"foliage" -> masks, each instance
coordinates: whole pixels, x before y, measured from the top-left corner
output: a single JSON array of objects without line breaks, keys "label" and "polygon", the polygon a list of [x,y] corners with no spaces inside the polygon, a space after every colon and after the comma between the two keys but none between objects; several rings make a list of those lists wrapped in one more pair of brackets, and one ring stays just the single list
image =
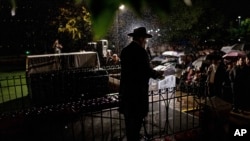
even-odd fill
[{"label": "foliage", "polygon": [[60,36],[65,40],[63,41],[67,41],[68,43],[69,44],[65,46],[79,46],[79,43],[81,47],[83,43],[84,44],[88,44],[86,43],[92,40],[91,20],[91,16],[90,14],[85,7],[81,4],[76,5],[68,3],[66,3],[68,4],[61,7],[59,7],[59,15],[51,22],[58,27],[58,32]]},{"label": "foliage", "polygon": [[[158,16],[160,21],[165,23],[165,27],[164,31],[167,35],[161,37],[165,37],[165,39],[171,40],[187,38],[190,40],[195,40],[196,43],[210,39],[221,40],[227,40],[231,38],[228,32],[228,28],[234,28],[234,26],[230,26],[230,21],[233,21],[232,17],[237,17],[237,14],[247,15],[247,7],[246,1],[242,0],[237,1],[227,0],[222,0],[218,1],[212,0],[165,0],[163,5],[163,1],[159,0],[150,1],[146,0],[111,0],[108,2],[104,0],[86,0],[92,14],[93,28],[96,37],[100,37],[105,33],[107,28],[113,20],[115,14],[120,4],[124,4],[131,9],[140,16],[142,16],[144,12],[143,10],[150,7],[154,14]],[[80,1],[82,0],[75,0]]]},{"label": "foliage", "polygon": [[173,1],[171,7],[170,12],[167,14],[169,15],[165,22],[165,27],[167,27],[165,32],[169,33],[167,37],[166,35],[166,39],[171,41],[172,40],[187,38],[192,38],[198,36],[193,33],[195,32],[191,32],[189,31],[193,29],[193,26],[199,22],[199,18],[203,13],[204,12],[201,7],[195,5],[189,6],[185,5],[182,1]]},{"label": "foliage", "polygon": [[[151,13],[154,13],[154,20],[150,21],[149,25],[156,27],[156,25],[160,27],[163,34],[161,35],[160,40],[177,41],[175,40],[185,39],[190,40],[194,44],[208,39],[225,40],[242,36],[249,36],[248,26],[242,21],[240,28],[232,22],[238,14],[245,15],[245,17],[249,16],[247,1],[241,0],[236,1],[230,0],[221,0],[219,1],[211,0],[156,0],[152,1],[148,0],[117,0],[65,0],[60,3],[68,3],[60,8],[60,14],[54,22],[56,24],[59,32],[76,42],[83,41],[98,40],[104,37],[112,26],[120,4],[124,4],[143,20],[148,20],[146,17],[145,9],[150,9]],[[132,21],[119,21],[119,24],[127,25],[125,24]],[[12,0],[13,7],[15,7],[15,0]],[[91,33],[93,33],[93,39]]]},{"label": "foliage", "polygon": [[[116,11],[117,11],[120,4],[124,4],[136,13],[138,14],[136,15],[140,15],[144,12],[143,10],[148,7],[152,7],[153,11],[154,11],[160,15],[165,16],[165,11],[168,11],[169,8],[168,8],[170,0],[165,0],[164,4],[163,5],[161,0],[147,1],[149,0],[135,0],[137,1],[131,0],[108,0],[110,1],[104,0],[86,0],[87,5],[90,9],[92,16],[93,25],[94,39],[99,39],[103,37],[106,33],[108,29],[112,24],[114,17],[115,19]],[[82,1],[80,0],[75,0],[78,1]],[[161,18],[164,19],[164,17]]]},{"label": "foliage", "polygon": [[65,33],[69,35],[71,39],[75,41],[81,39],[86,38],[89,34],[91,31],[91,23],[90,14],[84,6],[69,6],[67,7],[63,7],[59,8],[60,12],[59,12],[60,14],[56,19],[57,22],[54,23],[58,25],[58,32],[61,33]]},{"label": "foliage", "polygon": [[239,25],[235,26],[231,25],[231,28],[229,28],[229,32],[231,35],[231,37],[239,39],[237,38],[240,38],[242,39],[242,37],[244,41],[248,41],[249,43],[250,39],[249,41],[250,35],[250,18],[246,18],[245,20],[240,21]]},{"label": "foliage", "polygon": [[[156,17],[156,22],[150,21],[147,25],[152,25],[161,29],[161,33],[165,33],[166,34],[161,34],[160,41],[164,40],[170,41],[174,41],[182,39],[192,40],[194,44],[198,43],[200,39],[209,38],[214,38],[211,36],[218,36],[216,30],[221,29],[218,23],[224,18],[219,19],[218,17],[223,14],[215,14],[218,9],[216,8],[210,8],[217,4],[209,1],[197,0],[193,0],[191,3],[191,0],[165,0],[166,4],[162,4],[162,1],[158,0],[152,1],[140,0],[136,1],[128,0],[120,0],[119,2],[105,3],[104,1],[90,0],[87,3],[90,8],[92,14],[93,28],[95,34],[97,38],[101,36],[106,33],[106,26],[111,24],[108,22],[112,22],[118,7],[120,3],[126,4],[126,7],[128,7],[143,20],[147,21],[145,9],[150,9],[150,14]],[[208,26],[211,30],[206,30]],[[105,13],[110,16],[105,16],[104,13]],[[209,32],[209,36],[205,35]],[[126,21],[132,21],[126,19]],[[101,20],[103,22],[97,22]],[[103,13],[102,11],[107,11]]]},{"label": "foliage", "polygon": [[250,35],[250,18],[247,18],[241,22],[240,29],[240,35],[239,36],[241,37],[245,37],[245,40],[248,41],[249,41]]}]

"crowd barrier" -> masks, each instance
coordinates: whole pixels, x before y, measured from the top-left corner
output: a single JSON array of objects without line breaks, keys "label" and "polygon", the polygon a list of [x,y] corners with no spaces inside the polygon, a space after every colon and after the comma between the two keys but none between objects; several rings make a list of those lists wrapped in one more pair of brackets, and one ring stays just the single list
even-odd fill
[{"label": "crowd barrier", "polygon": [[[112,91],[116,93],[110,93],[110,81],[115,82],[112,86],[117,88],[117,84],[119,79],[119,75],[115,76],[118,79],[110,79],[110,74],[119,74],[119,66],[110,66],[105,68],[96,70],[90,69],[59,70],[44,73],[30,74],[26,79],[28,83],[22,83],[22,86],[26,86],[28,90],[27,94],[23,95],[22,100],[27,99],[21,104],[15,99],[1,103],[0,132],[1,140],[21,139],[28,140],[63,140],[80,140],[106,141],[115,140],[126,140],[125,132],[124,119],[123,115],[118,112],[118,104],[119,100],[117,91]],[[155,139],[175,134],[181,132],[198,128],[200,124],[200,120],[198,116],[194,114],[196,110],[200,110],[198,106],[195,106],[194,112],[187,112],[190,105],[187,100],[185,104],[183,99],[188,99],[189,95],[180,93],[176,94],[176,88],[167,88],[163,90],[149,92],[149,113],[145,120],[144,128],[141,129],[141,135],[149,139]],[[9,102],[13,103],[16,105],[20,104],[18,109],[5,110]]]}]

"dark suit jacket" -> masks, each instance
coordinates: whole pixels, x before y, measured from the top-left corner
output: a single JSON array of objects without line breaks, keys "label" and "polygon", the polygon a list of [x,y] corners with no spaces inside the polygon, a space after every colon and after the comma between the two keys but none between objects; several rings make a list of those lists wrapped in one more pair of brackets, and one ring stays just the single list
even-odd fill
[{"label": "dark suit jacket", "polygon": [[151,68],[150,64],[149,57],[146,50],[140,46],[135,42],[131,42],[127,47],[123,48],[123,49],[120,56],[121,62],[121,70],[120,91],[120,112],[122,113],[127,112],[125,113],[139,114],[143,116],[146,116],[148,112],[149,106],[148,95],[149,79],[150,77],[155,78],[157,78],[159,74],[154,70]]}]

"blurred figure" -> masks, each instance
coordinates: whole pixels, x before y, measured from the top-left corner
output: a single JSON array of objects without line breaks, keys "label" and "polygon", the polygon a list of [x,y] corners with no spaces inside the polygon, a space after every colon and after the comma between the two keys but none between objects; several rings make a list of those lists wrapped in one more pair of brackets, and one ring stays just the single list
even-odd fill
[{"label": "blurred figure", "polygon": [[107,53],[106,64],[106,65],[110,66],[115,65],[119,65],[120,63],[120,59],[117,54],[112,54],[111,56],[111,52],[109,53]]},{"label": "blurred figure", "polygon": [[189,54],[189,55],[186,56],[185,65],[186,65],[185,68],[194,66],[192,64],[194,60],[194,57],[193,56]]},{"label": "blurred figure", "polygon": [[211,64],[207,69],[207,81],[208,89],[208,93],[210,97],[215,96],[222,97],[222,85],[225,79],[226,70],[223,62],[222,62],[215,58],[213,58]]},{"label": "blurred figure", "polygon": [[[249,85],[250,81],[250,54],[249,52],[246,56],[245,60],[246,66],[247,80],[246,80]],[[250,111],[250,102],[248,102],[248,98],[245,97],[245,101],[246,105],[245,103],[245,109],[249,111]],[[248,85],[246,92],[246,94],[249,94],[250,92],[250,88]]]},{"label": "blurred figure", "polygon": [[195,75],[196,72],[195,72],[194,68],[189,68],[187,74],[186,80],[185,81],[186,85],[191,85],[194,79]]},{"label": "blurred figure", "polygon": [[112,60],[111,64],[114,65],[119,65],[120,63],[120,59],[117,54],[113,54],[112,56]]},{"label": "blurred figure", "polygon": [[112,51],[111,50],[107,50],[106,59],[105,57],[106,61],[105,64],[108,65],[109,65],[109,61],[110,63],[112,59]]},{"label": "blurred figure", "polygon": [[232,70],[230,77],[231,80],[233,85],[232,84],[233,94],[233,102],[232,106],[233,106],[232,112],[240,113],[244,108],[245,104],[249,101],[248,100],[246,96],[250,93],[247,93],[248,86],[249,82],[247,82],[248,80],[248,76],[249,76],[247,68],[245,61],[246,60],[242,57],[239,57],[239,58],[237,61],[236,65]]},{"label": "blurred figure", "polygon": [[246,64],[249,68],[250,66],[250,54],[249,52],[246,56],[245,61]]},{"label": "blurred figure", "polygon": [[54,49],[54,53],[61,53],[61,51],[63,47],[59,42],[59,41],[60,40],[56,39],[52,47]]},{"label": "blurred figure", "polygon": [[227,101],[228,102],[232,103],[233,95],[231,86],[230,73],[232,71],[234,64],[233,66],[233,61],[227,61],[226,64],[226,68],[225,79],[223,83],[223,92],[222,96],[223,94],[223,99]]}]

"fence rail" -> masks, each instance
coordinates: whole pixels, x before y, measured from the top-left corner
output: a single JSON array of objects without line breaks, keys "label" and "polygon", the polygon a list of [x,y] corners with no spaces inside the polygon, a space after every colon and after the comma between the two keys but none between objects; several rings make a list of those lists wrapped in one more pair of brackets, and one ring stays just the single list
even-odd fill
[{"label": "fence rail", "polygon": [[[70,140],[74,141],[87,140],[105,141],[114,140],[126,140],[125,134],[124,117],[117,111],[118,102],[117,83],[115,78],[110,81],[110,77],[105,74],[101,77],[109,78],[105,82],[109,83],[109,89],[102,95],[97,95],[93,97],[86,97],[86,95],[79,93],[74,97],[76,93],[71,93],[65,97],[70,91],[61,95],[54,95],[56,99],[52,98],[52,100],[41,104],[33,101],[34,99],[29,90],[31,86],[30,79],[25,76],[12,76],[0,79],[0,104],[0,111],[1,115],[0,120],[0,128],[1,140],[6,140],[10,138],[16,139],[49,140]],[[197,114],[201,109],[199,103],[201,103],[200,99],[193,95],[179,91],[172,87],[173,91],[161,90],[157,93],[149,92],[149,104],[150,110],[148,115],[145,119],[144,127],[141,131],[142,135],[148,138],[158,138],[197,128],[200,126],[200,120]],[[82,71],[78,71],[61,73],[61,72],[39,75],[34,78],[36,86],[32,94],[37,90],[42,95],[34,100],[45,100],[49,91],[54,92],[51,94],[59,94],[68,87],[75,88],[75,85],[79,86],[79,82],[86,80],[85,76],[81,78]],[[58,76],[61,84],[58,92],[52,89],[54,87],[48,87],[48,84],[55,86],[55,82],[50,78],[53,76]],[[108,74],[119,72],[116,68],[111,67],[107,69]],[[42,81],[46,76],[51,79],[45,79],[50,81]],[[65,99],[58,100],[62,95]],[[68,80],[74,77],[74,81]],[[72,81],[73,85],[68,83]],[[98,81],[101,83],[104,81]]]},{"label": "fence rail", "polygon": [[24,75],[21,75],[17,76],[9,76],[4,78],[0,78],[0,112],[6,112],[15,110],[19,110],[23,108],[28,108],[29,106],[29,104],[26,97],[28,96],[28,90],[26,80],[26,76]]}]

